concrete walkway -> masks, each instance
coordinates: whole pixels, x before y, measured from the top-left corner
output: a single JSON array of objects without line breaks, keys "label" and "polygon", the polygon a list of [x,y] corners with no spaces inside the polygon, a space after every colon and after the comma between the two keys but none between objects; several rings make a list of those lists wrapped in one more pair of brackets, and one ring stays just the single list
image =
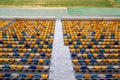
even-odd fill
[{"label": "concrete walkway", "polygon": [[54,35],[55,33],[54,39],[52,57],[51,63],[50,74],[50,78],[49,76],[50,80],[75,80],[73,69],[72,63],[70,55],[68,46],[65,46],[63,40],[62,25],[61,21],[59,20],[57,20],[56,23],[55,27],[55,31]]}]

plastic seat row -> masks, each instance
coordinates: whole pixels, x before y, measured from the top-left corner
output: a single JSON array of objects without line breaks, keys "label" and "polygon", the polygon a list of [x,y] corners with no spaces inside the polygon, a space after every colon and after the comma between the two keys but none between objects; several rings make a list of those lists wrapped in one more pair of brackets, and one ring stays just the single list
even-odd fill
[{"label": "plastic seat row", "polygon": [[86,78],[87,79],[93,78],[91,79],[97,79],[98,78],[106,80],[106,79],[110,79],[114,80],[115,79],[119,80],[120,78],[120,74],[78,74],[74,76],[78,79]]},{"label": "plastic seat row", "polygon": [[120,59],[73,59],[72,61],[74,64],[79,63],[118,63],[119,64],[120,63]]},{"label": "plastic seat row", "polygon": [[[71,54],[73,66],[75,71],[75,77],[79,80],[108,80],[117,80],[115,79],[119,80],[120,78],[119,74],[120,54],[120,45],[119,47],[120,41],[120,22],[118,21],[91,21],[73,20],[63,20],[62,23],[63,28],[64,44],[68,46]],[[112,71],[112,72],[110,75],[109,73]],[[89,74],[84,74],[84,73],[88,73]]]},{"label": "plastic seat row", "polygon": [[80,54],[72,53],[71,56],[73,58],[77,58],[75,57],[80,58],[114,58],[112,57],[116,58],[120,57],[120,54],[118,53],[106,54],[108,53],[86,53]]},{"label": "plastic seat row", "polygon": [[47,49],[51,49],[52,48],[52,44],[48,44],[44,45],[40,44],[33,44],[35,45],[31,44],[24,44],[26,45],[22,44],[13,44],[13,45],[10,43],[11,44],[3,42],[4,44],[1,46],[0,47],[9,48],[16,48],[14,47],[21,48],[28,48],[26,49],[31,48],[36,48]]},{"label": "plastic seat row", "polygon": [[[14,22],[5,29],[0,32],[0,67],[1,71],[0,78],[6,80],[10,80],[15,78],[16,80],[20,79],[21,80],[35,79],[40,80],[46,79],[45,80],[49,78],[49,68],[51,60],[52,52],[53,41],[54,35],[54,27],[55,21],[53,20],[15,20]],[[16,74],[19,70],[21,74]],[[26,73],[27,70],[27,75]],[[33,72],[36,71],[35,73]]]},{"label": "plastic seat row", "polygon": [[17,63],[15,62],[20,63],[32,63],[45,64],[49,64],[50,63],[50,59],[46,59],[36,58],[0,58],[0,63]]},{"label": "plastic seat row", "polygon": [[23,53],[27,52],[31,52],[35,53],[39,52],[39,53],[43,52],[44,53],[51,53],[52,51],[52,49],[46,49],[34,48],[30,49],[32,48],[27,49],[25,48],[0,48],[0,52],[11,52],[9,53],[14,52],[25,52]]},{"label": "plastic seat row", "polygon": [[[0,28],[2,28],[10,22],[11,21],[4,20],[0,20]],[[1,32],[0,31],[0,33],[1,33]]]},{"label": "plastic seat row", "polygon": [[17,74],[13,73],[15,74],[9,73],[4,73],[6,74],[0,73],[0,78],[5,79],[7,80],[11,78],[14,79],[14,78],[17,79],[40,79],[38,80],[43,79],[47,79],[48,78],[48,74],[35,74],[29,73],[27,74],[23,73]]},{"label": "plastic seat row", "polygon": [[75,65],[74,68],[76,70],[120,70],[120,66],[114,66],[110,65],[106,66],[107,65],[103,66],[105,65],[99,66],[95,65],[97,66],[88,66],[84,65],[80,66],[79,65]]},{"label": "plastic seat row", "polygon": [[83,44],[79,45],[75,44],[76,45],[70,45],[69,47],[70,49],[74,49],[75,47],[75,49],[80,48],[78,49],[84,48],[88,48],[89,49],[93,48],[93,49],[97,48],[100,49],[98,48],[110,49],[114,48],[115,49],[120,48],[120,46],[118,45],[92,45],[94,44],[82,45]]},{"label": "plastic seat row", "polygon": [[37,65],[19,65],[13,64],[9,65],[7,64],[5,65],[0,65],[0,69],[3,70],[47,70],[45,71],[49,70],[49,66],[45,66]]},{"label": "plastic seat row", "polygon": [[51,53],[27,53],[29,52],[24,53],[20,53],[14,52],[16,53],[0,53],[0,57],[34,57],[41,58],[39,57],[43,58],[47,57],[45,58],[50,58],[51,57]]},{"label": "plastic seat row", "polygon": [[112,53],[114,52],[115,53],[119,53],[120,51],[120,49],[103,49],[105,48],[97,49],[98,48],[94,49],[88,49],[83,48],[79,49],[70,49],[70,52],[73,53],[82,53],[93,52],[91,53],[95,52],[100,53],[98,52],[105,53],[103,52],[108,53],[108,52]]}]

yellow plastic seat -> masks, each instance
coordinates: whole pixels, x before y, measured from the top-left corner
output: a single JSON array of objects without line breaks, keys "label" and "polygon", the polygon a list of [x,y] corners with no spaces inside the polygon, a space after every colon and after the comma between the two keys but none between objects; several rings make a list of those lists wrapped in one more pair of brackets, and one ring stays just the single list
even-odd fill
[{"label": "yellow plastic seat", "polygon": [[82,57],[86,58],[87,56],[88,55],[84,53],[83,55],[82,53]]},{"label": "yellow plastic seat", "polygon": [[98,55],[99,54],[95,53],[94,52],[93,57],[98,57]]},{"label": "yellow plastic seat", "polygon": [[43,79],[47,79],[48,78],[48,74],[42,74],[41,77]]},{"label": "yellow plastic seat", "polygon": [[47,49],[47,45],[43,45],[43,48],[46,49]]},{"label": "yellow plastic seat", "polygon": [[0,57],[4,56],[3,55],[3,53],[0,53]]},{"label": "yellow plastic seat", "polygon": [[94,66],[95,71],[96,70],[99,70],[100,68],[100,66]]},{"label": "yellow plastic seat", "polygon": [[30,59],[29,57],[27,60],[28,63],[31,63],[32,61],[31,57]]},{"label": "yellow plastic seat", "polygon": [[38,48],[37,50],[39,53],[43,52],[41,51],[43,50]]},{"label": "yellow plastic seat", "polygon": [[47,52],[47,49],[42,49],[42,52]]},{"label": "yellow plastic seat", "polygon": [[73,61],[72,62],[76,64],[77,62],[78,64],[78,60],[77,59],[73,59]]},{"label": "yellow plastic seat", "polygon": [[40,65],[37,65],[36,68],[40,70],[44,67]]},{"label": "yellow plastic seat", "polygon": [[36,55],[34,53],[30,53],[30,56],[33,57]]},{"label": "yellow plastic seat", "polygon": [[51,54],[49,53],[46,54],[47,57],[51,57]]},{"label": "yellow plastic seat", "polygon": [[13,58],[8,59],[11,61],[9,62],[13,62],[11,63],[15,62],[15,59]]},{"label": "yellow plastic seat", "polygon": [[20,57],[24,57],[24,53],[20,53],[20,55],[19,53]]},{"label": "yellow plastic seat", "polygon": [[101,69],[104,70],[108,67],[106,66],[101,66]]},{"label": "yellow plastic seat", "polygon": [[69,48],[72,49],[75,47],[72,45],[70,45]]},{"label": "yellow plastic seat", "polygon": [[119,59],[114,59],[114,61],[113,59],[114,63],[119,63]]},{"label": "yellow plastic seat", "polygon": [[77,65],[75,66],[74,67],[75,70],[79,70],[80,68],[81,67]]},{"label": "yellow plastic seat", "polygon": [[50,53],[52,52],[52,49],[47,49],[47,52]]},{"label": "yellow plastic seat", "polygon": [[120,74],[113,74],[113,77],[116,78],[120,78]]},{"label": "yellow plastic seat", "polygon": [[40,64],[41,63],[44,63],[44,59],[39,59]]},{"label": "yellow plastic seat", "polygon": [[26,77],[30,79],[32,79],[33,75],[34,74],[27,74]]},{"label": "yellow plastic seat", "polygon": [[17,65],[17,69],[21,69],[19,70],[23,69],[23,66],[22,65]]},{"label": "yellow plastic seat", "polygon": [[85,63],[89,63],[90,61],[90,59],[85,59]]},{"label": "yellow plastic seat", "polygon": [[4,58],[4,62],[9,62],[9,59],[8,58]]},{"label": "yellow plastic seat", "polygon": [[84,74],[84,78],[91,78],[91,75],[89,74]]},{"label": "yellow plastic seat", "polygon": [[16,69],[16,67],[18,66],[14,65],[9,66],[12,68],[10,69]]},{"label": "yellow plastic seat", "polygon": [[70,49],[70,52],[73,53],[75,52],[75,49]]},{"label": "yellow plastic seat", "polygon": [[4,77],[2,76],[4,75],[0,73],[0,78]]},{"label": "yellow plastic seat", "polygon": [[75,52],[78,53],[80,52],[80,49],[75,49]]}]

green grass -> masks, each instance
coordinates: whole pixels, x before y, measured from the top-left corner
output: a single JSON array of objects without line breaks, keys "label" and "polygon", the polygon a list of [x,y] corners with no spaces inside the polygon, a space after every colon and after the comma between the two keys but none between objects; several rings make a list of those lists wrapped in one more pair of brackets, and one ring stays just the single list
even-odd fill
[{"label": "green grass", "polygon": [[115,0],[117,4],[118,2],[120,5],[120,0]]},{"label": "green grass", "polygon": [[[0,0],[0,7],[18,7],[16,6],[21,7],[115,7],[115,3],[114,5],[111,1],[112,0]],[[116,4],[120,4],[120,0],[114,0],[112,1],[116,2]]]}]

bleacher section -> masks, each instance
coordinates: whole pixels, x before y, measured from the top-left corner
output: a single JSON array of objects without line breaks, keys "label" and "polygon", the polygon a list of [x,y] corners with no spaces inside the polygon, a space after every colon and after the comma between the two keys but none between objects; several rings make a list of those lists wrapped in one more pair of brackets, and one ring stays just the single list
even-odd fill
[{"label": "bleacher section", "polygon": [[120,80],[120,21],[116,20],[107,20],[101,19],[101,21],[98,17],[98,19],[86,19],[88,18],[81,19],[77,19],[73,18],[71,19],[67,18],[69,19],[63,19],[62,22],[63,29],[64,43],[67,46],[69,46],[69,48],[71,55],[75,76],[77,80]]},{"label": "bleacher section", "polygon": [[10,21],[0,20],[0,29],[2,29],[5,25],[9,24]]},{"label": "bleacher section", "polygon": [[[24,19],[20,18],[22,19],[15,19],[12,24],[7,26],[7,28],[1,30],[0,33],[0,79],[3,80],[12,80],[10,79],[16,80],[20,79],[21,80],[33,80],[31,79],[38,80],[45,80],[49,78],[49,72],[51,59],[54,34],[54,30],[55,20],[53,19]],[[9,23],[9,21],[0,21],[0,26],[2,27]]]}]

